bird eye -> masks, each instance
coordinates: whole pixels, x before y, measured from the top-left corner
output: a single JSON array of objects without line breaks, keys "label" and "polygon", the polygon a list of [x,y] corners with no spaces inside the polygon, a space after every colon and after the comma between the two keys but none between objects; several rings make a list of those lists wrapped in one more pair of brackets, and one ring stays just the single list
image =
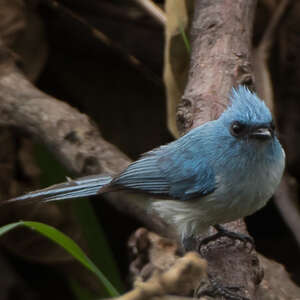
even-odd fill
[{"label": "bird eye", "polygon": [[231,134],[234,136],[240,136],[244,131],[246,127],[245,124],[243,124],[237,121],[236,121],[231,124]]}]

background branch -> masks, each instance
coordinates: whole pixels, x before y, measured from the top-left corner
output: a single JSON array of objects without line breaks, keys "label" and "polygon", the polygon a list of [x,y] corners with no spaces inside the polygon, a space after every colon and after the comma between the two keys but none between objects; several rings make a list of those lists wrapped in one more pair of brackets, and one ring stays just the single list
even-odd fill
[{"label": "background branch", "polygon": [[[29,82],[26,78],[15,66],[11,54],[3,45],[0,48],[0,98],[1,102],[0,111],[0,125],[5,126],[13,126],[24,130],[43,143],[68,170],[77,176],[82,175],[103,173],[112,175],[121,172],[130,162],[129,158],[113,145],[104,140],[98,130],[92,123],[88,117],[66,103],[60,101],[42,92]],[[133,216],[154,230],[164,232],[168,231],[167,227],[161,219],[151,216],[146,213],[146,203],[147,199],[139,195],[134,195],[116,192],[117,193],[111,193],[107,196],[110,202],[119,210]]]},{"label": "background branch", "polygon": [[163,10],[151,0],[134,0],[137,4],[141,6],[144,10],[152,16],[153,16],[155,20],[161,24],[163,26],[165,26],[166,22],[166,16]]},{"label": "background branch", "polygon": [[63,14],[68,17],[72,18],[74,21],[78,22],[83,26],[88,29],[89,33],[96,39],[110,48],[117,53],[127,62],[140,72],[146,78],[150,80],[159,86],[162,86],[162,82],[158,76],[151,70],[141,61],[137,57],[130,53],[121,45],[117,42],[113,40],[108,36],[97,28],[92,25],[86,20],[81,16],[74,12],[72,10],[55,0],[42,0],[52,9],[58,12]]},{"label": "background branch", "polygon": [[[217,118],[227,105],[227,97],[232,85],[243,83],[253,85],[253,76],[251,72],[251,39],[253,19],[256,1],[215,1],[195,0],[195,13],[191,29],[191,36],[192,54],[187,86],[177,115],[178,123],[182,133],[207,121]],[[98,130],[87,117],[69,105],[45,94],[32,85],[22,73],[15,67],[13,60],[8,50],[0,44],[0,125],[5,126],[13,126],[24,130],[44,143],[55,155],[63,165],[76,175],[99,173],[115,174],[125,168],[131,160],[114,146],[103,139]],[[226,240],[220,240],[217,244],[211,243],[205,252],[208,263],[208,268],[211,275],[225,285],[238,285],[242,287],[241,292],[251,299],[256,299],[258,294],[262,293],[266,299],[270,299],[267,292],[258,287],[262,277],[262,270],[255,253],[249,253],[247,248],[243,247],[238,243],[233,245]],[[160,219],[147,215],[145,209],[147,199],[128,194],[113,193],[108,195],[108,199],[117,209],[130,214],[144,223],[150,228],[155,228],[159,233],[166,230],[166,226]],[[295,293],[300,291],[290,281],[288,275],[282,268],[269,261],[264,265],[268,271],[273,267],[280,275],[284,274],[285,282],[269,282],[269,276],[264,282],[264,287],[269,284],[272,294],[280,293],[283,286],[288,290],[292,289]],[[240,220],[228,225],[231,230],[245,231],[245,224]],[[147,247],[149,252],[148,262],[153,259],[153,247]],[[164,258],[160,257],[159,263],[164,262]]]},{"label": "background branch", "polygon": [[[291,0],[282,0],[274,10],[273,15],[268,25],[258,46],[254,51],[254,71],[256,82],[256,87],[258,95],[265,100],[275,116],[273,86],[269,69],[268,64],[270,57],[271,49],[274,43],[275,35],[278,31],[284,17],[291,3]],[[300,248],[300,213],[296,203],[297,196],[295,191],[296,181],[291,178],[286,172],[279,188],[276,193],[274,199],[277,207],[286,223],[295,237],[296,240]]]},{"label": "background branch", "polygon": [[253,52],[254,70],[255,79],[256,87],[257,92],[260,97],[265,100],[272,112],[274,113],[274,99],[270,73],[268,65],[268,62],[272,45],[273,45],[275,34],[278,29],[291,1],[289,0],[282,0],[276,8],[270,21],[257,48],[255,48]]}]

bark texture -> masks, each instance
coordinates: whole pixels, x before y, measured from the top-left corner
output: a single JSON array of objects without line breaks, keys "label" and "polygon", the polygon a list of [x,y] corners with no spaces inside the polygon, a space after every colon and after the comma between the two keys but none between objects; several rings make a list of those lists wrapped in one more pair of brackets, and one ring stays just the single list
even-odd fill
[{"label": "bark texture", "polygon": [[[206,122],[218,118],[228,104],[228,95],[232,87],[243,83],[253,88],[254,79],[252,74],[251,53],[251,42],[254,17],[256,6],[256,1],[215,1],[197,0],[195,4],[194,16],[190,32],[190,37],[192,48],[190,65],[187,84],[177,114],[178,127],[183,133]],[[262,279],[262,270],[259,264],[255,251],[251,251],[246,247],[242,247],[239,243],[231,244],[225,239],[219,240],[208,245],[205,257],[208,261],[208,271],[211,277],[216,281],[219,286],[225,287],[237,285],[241,287],[237,294],[244,298],[256,299],[257,288]],[[240,220],[227,225],[230,230],[246,233],[244,222]],[[202,295],[208,294],[205,290]]]},{"label": "bark texture", "polygon": [[[77,109],[42,92],[36,88],[26,78],[15,66],[10,51],[3,46],[0,55],[0,87],[1,91],[0,96],[1,103],[0,112],[0,125],[17,127],[25,131],[41,142],[45,144],[47,148],[54,153],[63,166],[77,176],[100,173],[113,175],[124,170],[130,162],[129,158],[113,145],[103,139],[98,129],[92,122],[87,115],[80,113]],[[119,210],[124,211],[135,217],[151,227],[153,230],[166,231],[167,226],[158,217],[150,216],[146,213],[146,197],[115,192],[108,195],[107,197],[112,204]]]},{"label": "bark texture", "polygon": [[191,27],[190,33],[190,37],[192,48],[188,80],[180,106],[177,113],[178,126],[182,133],[194,127],[196,127],[208,121],[216,119],[221,114],[228,104],[228,100],[227,96],[233,86],[240,84],[245,84],[252,86],[254,81],[252,73],[251,58],[251,41],[256,1],[232,1],[228,0],[224,1],[216,1],[203,0],[195,2],[194,16]]},{"label": "bark texture", "polygon": [[[252,86],[254,81],[251,69],[251,39],[256,0],[221,1],[195,0],[195,12],[191,27],[191,41],[192,51],[187,85],[177,115],[178,127],[182,133],[207,121],[217,118],[228,104],[227,96],[232,86],[242,83]],[[130,162],[127,156],[105,140],[88,117],[65,103],[38,90],[16,66],[10,51],[1,43],[0,48],[0,125],[16,127],[28,133],[45,144],[68,170],[77,175],[100,173],[116,174],[125,168]],[[255,252],[239,242],[233,243],[225,238],[209,244],[204,250],[204,255],[208,262],[208,270],[210,277],[222,287],[237,286],[237,299],[296,299],[300,293],[299,288],[292,283],[282,266],[262,258],[258,258]],[[138,234],[131,242],[131,247],[135,252],[135,262],[132,266],[136,275],[145,275],[143,279],[149,278],[157,269],[166,270],[179,258],[180,251],[174,241],[155,237],[151,234]],[[117,209],[132,215],[160,233],[164,232],[170,236],[170,231],[161,219],[146,214],[146,200],[136,195],[114,193],[106,197]],[[244,221],[239,220],[226,226],[233,231],[246,232]],[[198,292],[204,296],[206,290],[202,285]],[[278,281],[273,278],[271,274],[277,274]],[[266,275],[263,281],[262,265]],[[165,251],[157,251],[158,246]]]}]

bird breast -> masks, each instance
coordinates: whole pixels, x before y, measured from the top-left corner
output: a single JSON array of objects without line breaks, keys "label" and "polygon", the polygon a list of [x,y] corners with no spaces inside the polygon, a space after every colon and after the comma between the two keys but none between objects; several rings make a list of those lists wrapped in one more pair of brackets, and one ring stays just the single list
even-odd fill
[{"label": "bird breast", "polygon": [[285,164],[285,154],[279,143],[277,149],[267,156],[258,156],[246,164],[242,163],[232,167],[228,173],[224,172],[220,173],[216,176],[217,187],[214,199],[211,200],[216,202],[215,203],[219,211],[223,210],[223,217],[220,217],[220,224],[253,214],[256,211],[262,208],[273,195],[281,180]]}]

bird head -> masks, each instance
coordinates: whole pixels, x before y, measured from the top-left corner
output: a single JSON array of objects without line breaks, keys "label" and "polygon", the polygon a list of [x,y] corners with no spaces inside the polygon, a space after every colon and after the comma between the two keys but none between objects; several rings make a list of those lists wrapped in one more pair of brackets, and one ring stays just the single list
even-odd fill
[{"label": "bird head", "polygon": [[263,101],[258,98],[256,94],[251,92],[247,87],[240,85],[237,89],[233,89],[230,99],[230,104],[220,117],[220,119],[225,126],[231,136],[239,140],[256,141],[262,142],[263,141],[271,141],[274,137],[275,133],[274,132],[275,128],[270,111]]}]

